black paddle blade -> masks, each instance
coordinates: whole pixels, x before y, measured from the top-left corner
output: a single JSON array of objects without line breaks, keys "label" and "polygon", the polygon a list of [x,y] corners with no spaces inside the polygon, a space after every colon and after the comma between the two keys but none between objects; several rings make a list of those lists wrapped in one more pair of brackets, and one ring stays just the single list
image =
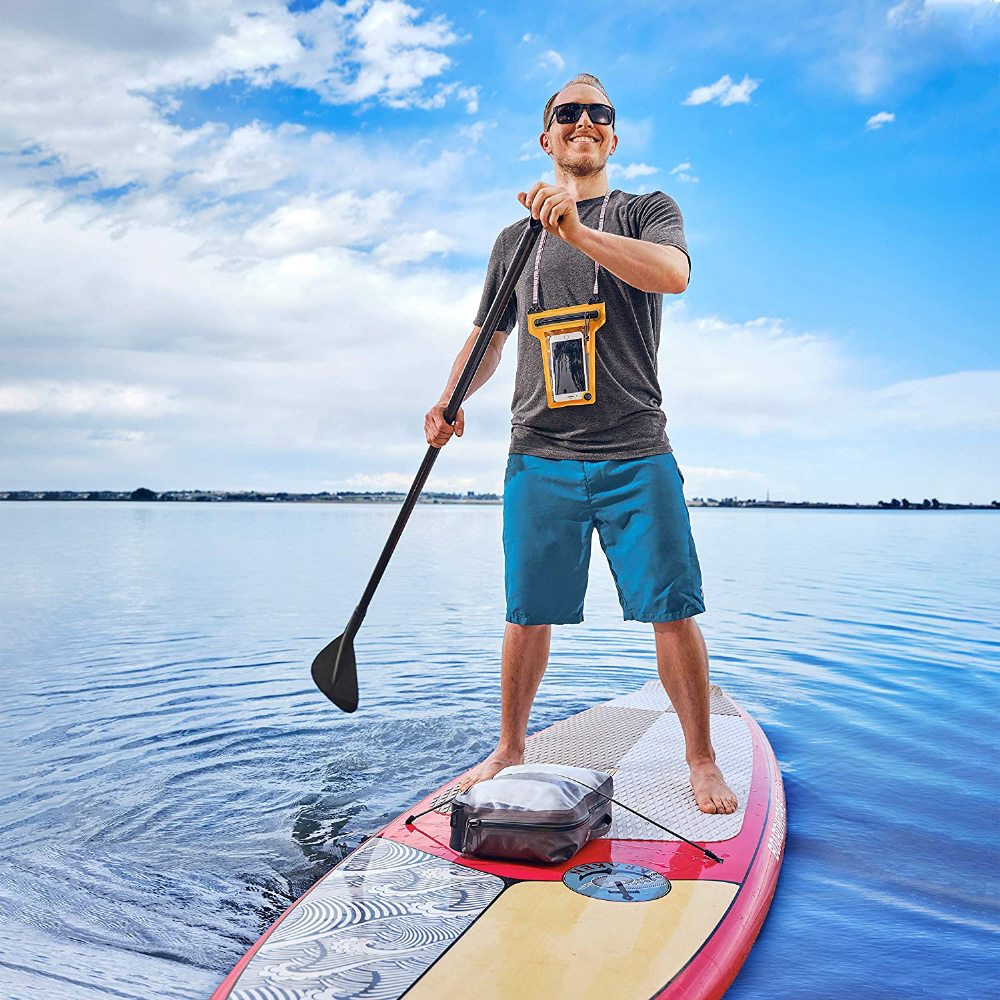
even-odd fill
[{"label": "black paddle blade", "polygon": [[358,708],[358,689],[355,657],[353,648],[352,635],[344,633],[325,646],[314,659],[311,669],[312,676],[317,686],[336,706],[347,713],[352,713]]}]

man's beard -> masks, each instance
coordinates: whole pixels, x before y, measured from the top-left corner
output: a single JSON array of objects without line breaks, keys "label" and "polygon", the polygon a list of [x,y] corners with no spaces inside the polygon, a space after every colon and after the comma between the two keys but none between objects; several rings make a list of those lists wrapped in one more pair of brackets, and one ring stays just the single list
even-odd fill
[{"label": "man's beard", "polygon": [[599,158],[595,160],[588,158],[573,159],[554,158],[556,164],[567,174],[581,178],[589,177],[599,173],[605,168],[607,161],[607,155],[603,159]]}]

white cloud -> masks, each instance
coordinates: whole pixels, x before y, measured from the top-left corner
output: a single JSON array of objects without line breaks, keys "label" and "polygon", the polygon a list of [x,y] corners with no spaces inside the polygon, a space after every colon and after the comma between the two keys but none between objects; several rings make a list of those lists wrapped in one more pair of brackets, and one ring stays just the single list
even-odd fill
[{"label": "white cloud", "polygon": [[[216,218],[195,216],[184,232],[165,221],[138,221],[118,238],[83,204],[58,206],[55,193],[25,204],[24,193],[8,193],[0,201],[12,246],[0,290],[7,332],[0,353],[6,377],[0,397],[0,427],[6,446],[0,472],[3,485],[75,488],[145,484],[160,490],[180,484],[329,489],[362,475],[372,487],[408,482],[423,450],[422,417],[445,383],[453,358],[468,334],[479,296],[481,272],[451,275],[418,262],[455,246],[455,236],[440,227],[406,227],[365,253],[344,246],[367,245],[392,226],[398,194],[382,192],[300,196],[248,228],[241,240],[242,265],[232,267],[233,245],[219,240]],[[661,378],[671,423],[741,438],[818,442],[873,439],[893,429],[910,437],[937,431],[965,434],[999,428],[1000,372],[967,372],[904,382],[870,385],[870,363],[846,356],[831,337],[789,330],[780,320],[763,318],[742,323],[689,315],[682,301],[665,308]],[[438,488],[498,490],[508,431],[514,348],[510,345],[497,376],[474,396],[466,411],[470,434],[448,452],[454,471],[442,464]],[[693,495],[762,493],[752,470],[722,486],[691,479]],[[349,233],[337,232],[338,221],[352,220]],[[702,461],[707,468],[740,468]]]},{"label": "white cloud", "polygon": [[398,234],[383,242],[375,248],[374,253],[379,260],[388,265],[419,262],[436,253],[444,253],[457,248],[459,241],[441,233],[434,228],[423,232],[414,232]]},{"label": "white cloud", "polygon": [[237,194],[268,189],[295,172],[298,166],[290,151],[280,140],[306,132],[302,126],[283,125],[275,129],[269,129],[254,122],[248,125],[235,128],[210,151],[206,151],[199,167],[180,182],[182,189],[189,191],[196,186],[210,191],[213,197],[225,197]]},{"label": "white cloud", "polygon": [[680,182],[693,183],[699,183],[700,179],[696,176],[690,173],[692,166],[690,162],[684,162],[674,167],[669,171],[670,175]]},{"label": "white cloud", "polygon": [[243,239],[255,251],[267,256],[282,256],[334,246],[363,246],[384,229],[386,223],[397,210],[402,200],[399,192],[379,191],[367,197],[359,196],[349,190],[326,198],[310,195],[294,197],[245,231]]},{"label": "white cloud", "polygon": [[682,104],[687,105],[700,105],[714,101],[722,106],[727,106],[738,103],[749,103],[751,93],[759,87],[760,80],[754,80],[746,75],[739,84],[734,84],[729,75],[724,75],[715,84],[694,88]]},{"label": "white cloud", "polygon": [[715,317],[688,318],[682,302],[665,311],[664,327],[670,331],[671,363],[664,370],[663,387],[670,412],[691,425],[717,428],[749,436],[776,431],[798,435],[824,434],[831,431],[828,410],[845,381],[847,364],[832,342],[814,335],[789,333],[780,320],[763,318],[743,323],[730,323]]},{"label": "white cloud", "polygon": [[869,388],[865,387],[864,359],[849,359],[832,337],[788,331],[782,320],[763,317],[740,324],[713,317],[688,318],[683,301],[664,309],[665,346],[670,362],[660,366],[667,411],[687,425],[721,430],[746,436],[777,434],[806,439],[834,439],[849,435],[866,435],[894,425],[915,433],[937,429],[1000,430],[1000,372],[963,372]]},{"label": "white cloud", "polygon": [[0,413],[13,414],[26,414],[39,413],[77,416],[87,414],[110,417],[156,416],[177,410],[178,406],[163,389],[147,386],[115,384],[90,380],[30,380],[0,384]]},{"label": "white cloud", "polygon": [[[11,193],[0,199],[0,212],[20,252],[6,267],[0,289],[6,332],[0,351],[0,364],[7,375],[2,399],[7,456],[0,468],[7,482],[16,469],[39,467],[62,451],[84,462],[89,434],[146,431],[163,475],[182,473],[186,458],[230,444],[246,453],[273,448],[323,453],[341,439],[337,427],[352,423],[391,384],[397,401],[411,396],[404,386],[411,377],[435,396],[446,378],[450,358],[468,333],[478,297],[464,280],[435,271],[399,272],[395,266],[450,248],[455,241],[437,229],[384,240],[371,258],[339,247],[359,237],[337,233],[337,222],[354,219],[366,239],[396,196],[386,193],[375,197],[297,198],[244,239],[257,252],[239,268],[227,267],[229,247],[205,251],[213,219],[199,220],[205,231],[179,232],[169,225],[137,224],[115,241],[106,227],[89,225],[93,209],[78,203],[50,213],[54,198],[39,198],[10,215],[24,195]],[[417,419],[396,401],[372,426],[357,426],[358,441],[399,439],[396,423]],[[30,435],[32,457],[17,445]],[[419,421],[410,429],[409,440],[419,435]]]},{"label": "white cloud", "polygon": [[479,98],[480,86],[475,86],[458,88],[456,93],[459,99],[465,101],[465,109],[468,114],[474,114],[478,112],[479,106]]},{"label": "white cloud", "polygon": [[632,163],[625,165],[614,163],[609,163],[607,170],[609,177],[622,177],[628,179],[633,179],[637,177],[648,176],[659,172],[659,168],[642,163]]},{"label": "white cloud", "polygon": [[[443,233],[467,229],[466,219],[480,201],[479,193],[455,203],[452,195],[475,151],[474,145],[436,144],[430,140],[397,144],[382,136],[344,136],[292,124],[272,128],[253,123],[230,131],[219,130],[185,172],[157,185],[151,175],[125,197],[89,205],[86,223],[119,238],[136,227],[165,227],[192,234],[198,242],[188,253],[225,261],[227,267],[244,267],[248,258],[271,257],[329,246],[367,246],[376,227],[384,241],[386,228],[427,230],[429,216]],[[59,211],[61,203],[79,199],[80,189],[38,191],[25,190],[10,204],[11,209]],[[467,138],[473,139],[493,123],[476,123]]]},{"label": "white cloud", "polygon": [[550,49],[542,53],[541,58],[547,62],[556,69],[561,70],[565,68],[565,61],[561,54],[554,50]]},{"label": "white cloud", "polygon": [[887,9],[884,15],[874,7],[863,5],[845,8],[840,15],[815,25],[820,32],[825,29],[829,40],[809,66],[809,72],[819,77],[825,84],[839,89],[845,86],[862,100],[870,101],[886,93],[900,80],[922,74],[948,63],[953,56],[965,61],[976,52],[989,62],[993,60],[1000,31],[1000,5],[986,0],[903,0]]},{"label": "white cloud", "polygon": [[135,444],[147,441],[149,437],[148,433],[144,431],[134,431],[124,430],[106,431],[94,430],[88,436],[88,440],[112,445],[123,444]]},{"label": "white cloud", "polygon": [[866,129],[873,130],[880,128],[884,125],[895,121],[895,114],[887,112],[880,112],[867,119],[866,124]]},{"label": "white cloud", "polygon": [[518,158],[519,161],[524,161],[536,159],[549,159],[548,155],[540,147],[537,139],[531,139],[522,143],[519,148],[522,151]]},{"label": "white cloud", "polygon": [[926,430],[1000,430],[1000,371],[967,371],[901,382],[872,392],[868,397],[869,413],[879,424]]},{"label": "white cloud", "polygon": [[902,0],[887,11],[886,16],[887,22],[895,27],[903,27],[924,24],[936,14],[950,14],[954,13],[973,14],[985,13],[996,4],[996,0]]},{"label": "white cloud", "polygon": [[478,108],[478,87],[451,81],[427,93],[423,86],[449,68],[452,61],[442,50],[462,41],[444,17],[429,18],[400,0],[354,0],[345,4],[326,3],[294,15],[280,0],[220,0],[212,5],[162,6],[127,0],[110,8],[57,0],[43,5],[20,5],[11,12],[0,40],[0,140],[8,150],[37,150],[20,158],[19,167],[37,163],[40,177],[95,175],[93,186],[160,185],[173,177],[192,175],[209,184],[220,174],[258,177],[246,190],[289,172],[290,163],[255,163],[271,130],[252,125],[234,131],[210,122],[183,128],[169,117],[180,109],[177,93],[239,78],[258,88],[281,82],[314,91],[331,104],[375,100],[394,107],[438,108],[450,100],[461,100],[470,114]]},{"label": "white cloud", "polygon": [[388,104],[417,89],[427,78],[440,75],[452,62],[440,49],[452,45],[459,40],[443,16],[418,23],[419,11],[400,0],[375,0],[354,25],[352,34],[357,46],[353,57],[360,65],[353,80],[331,89],[336,99],[353,102],[382,95]]},{"label": "white cloud", "polygon": [[497,124],[496,121],[488,121],[481,120],[459,128],[459,134],[468,139],[473,144],[480,142],[483,138],[488,130],[495,128]]}]

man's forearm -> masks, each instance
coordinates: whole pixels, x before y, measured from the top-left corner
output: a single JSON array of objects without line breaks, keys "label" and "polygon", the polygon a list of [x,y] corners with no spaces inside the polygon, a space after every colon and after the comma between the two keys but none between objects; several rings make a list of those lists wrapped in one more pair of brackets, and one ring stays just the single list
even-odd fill
[{"label": "man's forearm", "polygon": [[[499,364],[505,334],[496,333],[475,374],[466,396],[470,396],[490,378]],[[467,340],[455,360],[445,389],[440,398],[440,403],[447,403],[451,398],[478,338],[480,330],[476,328]]]},{"label": "man's forearm", "polygon": [[689,275],[689,264],[686,255],[677,247],[667,246],[581,227],[581,232],[572,244],[620,279],[641,291],[676,294],[685,290]]}]

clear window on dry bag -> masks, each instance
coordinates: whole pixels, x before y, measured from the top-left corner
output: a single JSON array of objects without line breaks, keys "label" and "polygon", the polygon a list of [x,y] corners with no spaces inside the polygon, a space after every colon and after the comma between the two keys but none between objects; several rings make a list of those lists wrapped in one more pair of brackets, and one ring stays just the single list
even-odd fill
[{"label": "clear window on dry bag", "polygon": [[531,313],[527,315],[528,330],[540,343],[548,406],[554,408],[571,405],[586,405],[596,402],[596,332],[605,323],[605,302],[593,301],[589,303]]}]

